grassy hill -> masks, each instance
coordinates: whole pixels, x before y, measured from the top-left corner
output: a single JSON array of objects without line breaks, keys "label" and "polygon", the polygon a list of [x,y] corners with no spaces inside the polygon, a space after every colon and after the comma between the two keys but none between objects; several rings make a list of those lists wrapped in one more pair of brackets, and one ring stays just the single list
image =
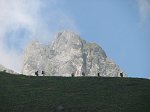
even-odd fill
[{"label": "grassy hill", "polygon": [[37,77],[21,76],[0,72],[0,112],[150,112],[150,80],[145,79],[131,78],[120,78],[90,77],[73,77],[75,78],[69,77]]}]

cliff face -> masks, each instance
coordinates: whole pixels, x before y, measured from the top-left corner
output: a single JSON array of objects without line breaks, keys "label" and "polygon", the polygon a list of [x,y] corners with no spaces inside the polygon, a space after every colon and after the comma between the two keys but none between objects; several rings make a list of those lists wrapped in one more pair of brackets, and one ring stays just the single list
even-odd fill
[{"label": "cliff face", "polygon": [[[42,75],[40,71],[45,71],[45,75],[52,76],[69,76],[73,73],[77,76],[82,76],[82,72],[83,72],[88,76],[97,76],[97,73],[100,73],[100,76],[116,77],[120,76],[120,72],[122,72],[118,66],[111,60],[106,56],[106,54],[102,48],[95,43],[88,43],[84,40],[80,38],[81,37],[73,32],[68,31],[64,31],[57,34],[54,41],[51,44],[47,45],[43,45],[38,42],[33,42],[29,44],[25,51],[24,56],[24,60],[22,72],[26,75],[35,75],[35,71],[39,71],[39,75]],[[125,73],[124,76],[126,76]]]}]

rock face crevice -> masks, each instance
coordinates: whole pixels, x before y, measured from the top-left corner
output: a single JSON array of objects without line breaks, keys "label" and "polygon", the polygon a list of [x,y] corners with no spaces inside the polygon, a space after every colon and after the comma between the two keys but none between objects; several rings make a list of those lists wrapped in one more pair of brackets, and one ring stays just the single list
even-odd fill
[{"label": "rock face crevice", "polygon": [[[24,58],[23,65],[22,73],[26,75],[35,75],[35,71],[45,71],[45,75],[50,76],[69,76],[73,73],[77,76],[82,76],[82,72],[83,72],[88,76],[97,76],[97,73],[100,73],[100,76],[117,77],[119,77],[121,72],[122,72],[119,67],[119,66],[115,64],[112,60],[109,59],[104,51],[100,46],[95,43],[89,43],[84,40],[80,38],[80,36],[70,31],[64,31],[57,34],[54,41],[51,44],[47,45],[43,45],[36,41],[30,43],[26,49],[24,54]],[[123,75],[126,76],[126,74]],[[41,75],[43,74],[38,74]]]}]

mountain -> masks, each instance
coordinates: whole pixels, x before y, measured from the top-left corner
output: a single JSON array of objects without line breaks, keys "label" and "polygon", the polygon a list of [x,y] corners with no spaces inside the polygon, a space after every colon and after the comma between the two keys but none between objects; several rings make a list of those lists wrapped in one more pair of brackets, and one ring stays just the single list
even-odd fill
[{"label": "mountain", "polygon": [[12,70],[7,68],[0,64],[0,71],[4,71],[8,73],[14,74],[15,72]]},{"label": "mountain", "polygon": [[[106,53],[105,52],[100,46],[95,43],[90,43],[80,38],[80,36],[73,32],[69,31],[64,31],[56,34],[54,41],[51,44],[47,45],[42,44],[37,41],[34,41],[29,44],[26,49],[24,53],[24,56],[22,73],[28,75],[35,75],[35,71],[39,71],[39,75],[42,75],[40,71],[44,71],[46,76],[69,76],[73,73],[77,76],[82,76],[83,71],[84,72],[86,76],[97,76],[97,73],[100,73],[100,76],[113,77],[119,77],[122,71],[117,64],[107,57]],[[126,76],[128,75],[124,74],[122,75]]]}]

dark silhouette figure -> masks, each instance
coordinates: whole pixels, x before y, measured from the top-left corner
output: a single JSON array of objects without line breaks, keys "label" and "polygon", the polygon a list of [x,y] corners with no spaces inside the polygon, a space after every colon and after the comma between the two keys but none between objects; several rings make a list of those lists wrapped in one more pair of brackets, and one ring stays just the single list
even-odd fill
[{"label": "dark silhouette figure", "polygon": [[82,72],[82,76],[85,76],[85,74],[86,73]]},{"label": "dark silhouette figure", "polygon": [[121,72],[120,75],[120,77],[123,77],[123,72]]},{"label": "dark silhouette figure", "polygon": [[75,74],[73,73],[71,75],[73,78]]},{"label": "dark silhouette figure", "polygon": [[42,75],[44,76],[45,75],[45,71],[42,71]]},{"label": "dark silhouette figure", "polygon": [[37,72],[36,70],[35,75],[38,76],[38,71]]},{"label": "dark silhouette figure", "polygon": [[100,73],[96,74],[99,76],[97,77],[100,77]]}]

